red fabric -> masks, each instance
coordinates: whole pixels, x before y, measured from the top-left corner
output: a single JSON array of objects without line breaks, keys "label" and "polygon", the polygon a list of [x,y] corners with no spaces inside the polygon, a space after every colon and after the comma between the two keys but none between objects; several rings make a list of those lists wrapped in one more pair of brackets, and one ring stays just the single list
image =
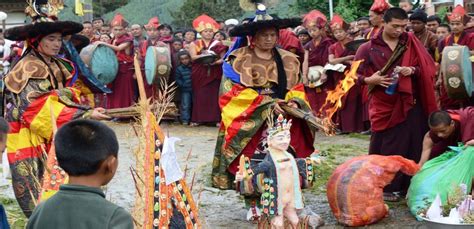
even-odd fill
[{"label": "red fabric", "polygon": [[146,23],[145,28],[153,28],[157,29],[160,25],[158,17],[154,17],[152,18],[151,18],[147,24]]},{"label": "red fabric", "polygon": [[[219,100],[219,90],[222,74],[222,64],[216,65],[204,65],[193,62],[191,75],[192,79],[193,97],[192,122],[202,123],[207,122],[219,122],[221,117],[220,115]],[[211,49],[218,55],[219,55],[226,51],[227,47],[223,45],[220,42],[216,45]],[[203,49],[208,49],[202,40],[199,40],[194,43],[199,49],[197,53],[199,55]],[[208,44],[212,44],[212,40],[211,42]]]},{"label": "red fabric", "polygon": [[312,26],[316,26],[319,28],[323,28],[327,22],[327,19],[325,15],[319,11],[317,10],[313,10],[304,16],[303,21],[303,26],[307,28]]},{"label": "red fabric", "polygon": [[133,105],[133,101],[135,96],[134,87],[135,89],[135,81],[133,77],[134,72],[133,63],[124,63],[120,62],[119,65],[119,70],[117,75],[114,81],[107,86],[113,91],[107,95],[107,109],[116,108],[120,108],[129,107]]},{"label": "red fabric", "polygon": [[[414,76],[406,77],[400,77],[398,89],[398,93],[391,95],[387,95],[384,88],[379,86],[375,86],[371,93],[369,100],[369,115],[373,131],[382,131],[392,127],[402,122],[406,119],[409,110],[413,107],[415,100],[414,93],[420,98],[425,114],[429,115],[433,111],[437,109],[433,87],[433,78],[436,70],[434,62],[419,40],[412,34],[404,33],[400,38],[400,42],[406,42],[407,49],[402,58],[395,66],[413,66],[417,68],[417,72]],[[383,40],[381,36],[377,36],[369,42],[361,46],[357,52],[355,59],[358,60],[365,59],[358,71],[360,82],[366,77],[369,77],[384,66],[393,52]],[[412,85],[412,77],[416,77],[415,79],[416,85]],[[393,73],[393,67],[389,71],[387,75]]]},{"label": "red fabric", "polygon": [[370,11],[372,11],[378,14],[382,14],[391,7],[389,5],[386,1],[387,0],[374,0],[374,2],[370,9]]},{"label": "red fabric", "polygon": [[111,27],[120,26],[125,27],[123,28],[128,27],[128,21],[124,18],[122,14],[118,13],[114,16],[114,17],[110,23]]},{"label": "red fabric", "polygon": [[474,139],[474,107],[467,107],[467,108],[455,110],[448,110],[454,120],[455,119],[457,118],[452,116],[458,116],[458,119],[461,125],[460,124],[461,132],[461,139],[463,143],[465,143],[473,139]]},{"label": "red fabric", "polygon": [[128,47],[129,51],[129,54],[127,54],[125,50],[120,51],[116,52],[117,58],[119,62],[133,62],[133,54],[134,56],[133,49],[133,38],[132,36],[128,34],[125,34],[120,37],[115,38],[112,40],[112,44],[113,44],[116,46],[118,46],[125,43],[130,43],[130,46]]},{"label": "red fabric", "polygon": [[282,29],[279,33],[279,37],[278,44],[283,49],[289,51],[292,49],[296,50],[295,54],[299,56],[300,58],[305,56],[304,55],[304,50],[297,36],[292,32],[286,29]]},{"label": "red fabric", "polygon": [[330,27],[332,31],[339,29],[347,30],[349,26],[340,15],[336,14],[335,13],[330,23]]}]

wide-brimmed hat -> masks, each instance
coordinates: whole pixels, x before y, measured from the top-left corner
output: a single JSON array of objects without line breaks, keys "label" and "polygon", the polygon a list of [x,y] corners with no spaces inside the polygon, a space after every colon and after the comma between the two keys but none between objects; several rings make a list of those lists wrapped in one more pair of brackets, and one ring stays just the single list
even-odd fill
[{"label": "wide-brimmed hat", "polygon": [[70,35],[81,32],[83,28],[82,24],[76,22],[70,21],[58,21],[56,17],[50,14],[49,9],[48,0],[36,0],[35,2],[29,3],[25,11],[32,19],[31,24],[24,25],[15,27],[5,30],[4,37],[7,39],[15,41],[21,41],[48,35],[54,33],[60,33],[64,36],[66,35]]},{"label": "wide-brimmed hat", "polygon": [[255,35],[256,32],[264,28],[275,28],[279,30],[291,27],[295,27],[301,24],[301,18],[295,18],[283,19],[275,18],[267,14],[266,7],[262,4],[258,4],[255,17],[254,16],[253,20],[247,23],[235,26],[232,30],[229,31],[229,35],[234,37],[239,36],[250,36]]}]

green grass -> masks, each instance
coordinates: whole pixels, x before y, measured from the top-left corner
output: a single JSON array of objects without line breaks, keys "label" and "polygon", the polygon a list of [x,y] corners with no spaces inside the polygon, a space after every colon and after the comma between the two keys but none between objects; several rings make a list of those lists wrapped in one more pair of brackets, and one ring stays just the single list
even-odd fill
[{"label": "green grass", "polygon": [[360,139],[369,141],[370,139],[370,135],[365,135],[357,133],[351,133],[347,135],[349,136],[348,137]]},{"label": "green grass", "polygon": [[24,229],[27,222],[27,220],[20,208],[15,199],[0,197],[0,204],[2,204],[5,208],[9,224],[12,229]]}]

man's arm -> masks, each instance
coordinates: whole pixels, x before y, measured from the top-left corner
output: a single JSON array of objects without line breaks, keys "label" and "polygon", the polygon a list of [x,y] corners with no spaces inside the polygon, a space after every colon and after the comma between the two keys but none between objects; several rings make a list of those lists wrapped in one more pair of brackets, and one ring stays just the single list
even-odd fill
[{"label": "man's arm", "polygon": [[421,166],[430,158],[431,151],[433,146],[433,142],[430,136],[429,132],[427,132],[424,137],[423,142],[423,146],[421,158],[418,164]]}]

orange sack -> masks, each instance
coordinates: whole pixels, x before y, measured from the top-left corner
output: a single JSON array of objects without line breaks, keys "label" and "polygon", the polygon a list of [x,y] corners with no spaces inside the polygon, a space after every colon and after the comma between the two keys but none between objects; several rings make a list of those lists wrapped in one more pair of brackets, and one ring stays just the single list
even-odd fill
[{"label": "orange sack", "polygon": [[337,167],[329,179],[327,187],[327,196],[332,211],[339,223],[349,226],[360,226],[372,224],[384,218],[388,215],[388,206],[384,203],[383,196],[383,188],[391,182],[398,171],[409,175],[413,175],[419,170],[419,166],[413,161],[397,156],[365,155],[354,158]]}]

